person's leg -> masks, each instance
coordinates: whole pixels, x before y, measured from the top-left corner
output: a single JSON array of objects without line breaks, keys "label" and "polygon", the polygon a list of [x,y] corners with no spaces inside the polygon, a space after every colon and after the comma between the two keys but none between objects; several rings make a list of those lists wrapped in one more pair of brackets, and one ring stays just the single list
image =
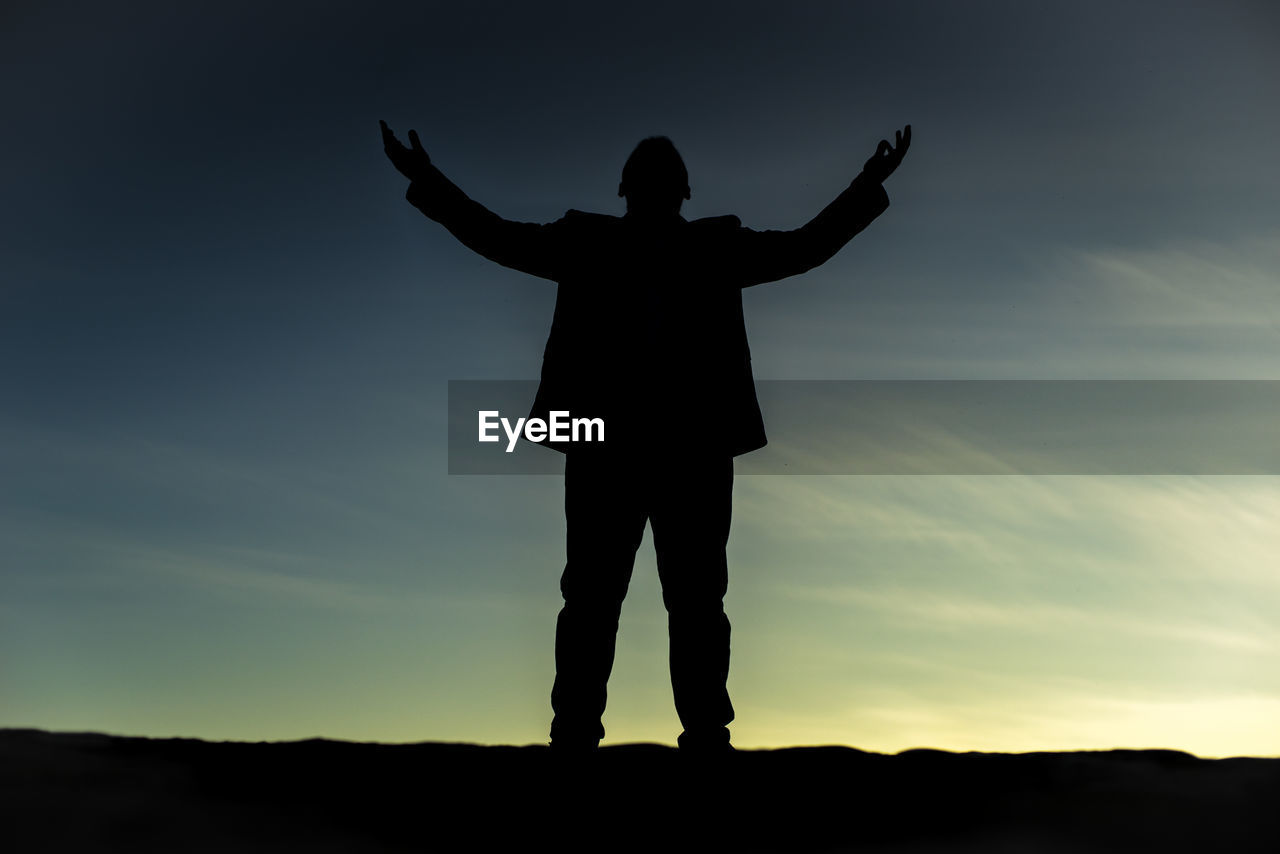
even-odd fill
[{"label": "person's leg", "polygon": [[655,491],[651,520],[664,601],[669,617],[671,677],[676,709],[684,729],[679,741],[681,748],[727,749],[729,738],[727,726],[735,716],[727,691],[730,647],[730,624],[722,606],[727,587],[726,547],[730,529],[733,471],[731,456],[696,459],[668,467]]},{"label": "person's leg", "polygon": [[601,719],[606,704],[607,682],[612,669],[619,616],[646,521],[643,494],[635,485],[641,480],[628,467],[592,456],[570,454],[565,465],[565,508],[567,528],[567,561],[560,585],[565,604],[558,615],[555,647],[556,675],[551,697],[554,714],[551,730],[553,748],[591,748],[605,735]]}]

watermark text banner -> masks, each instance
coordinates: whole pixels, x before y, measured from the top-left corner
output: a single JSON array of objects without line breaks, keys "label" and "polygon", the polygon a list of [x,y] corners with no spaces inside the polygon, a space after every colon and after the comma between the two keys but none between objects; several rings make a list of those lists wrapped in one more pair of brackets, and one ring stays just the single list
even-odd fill
[{"label": "watermark text banner", "polygon": [[[995,475],[1280,475],[1280,381],[1236,380],[867,380],[829,381],[761,380],[756,385],[770,444],[737,459],[738,474]],[[562,474],[564,455],[521,438],[512,445],[502,428],[494,432],[502,441],[478,442],[480,412],[498,413],[512,425],[528,415],[538,382],[497,380],[449,382],[449,473],[454,474]],[[710,447],[727,431],[720,412],[697,410],[666,412],[654,404],[645,417],[664,432],[661,438],[687,448]]]}]

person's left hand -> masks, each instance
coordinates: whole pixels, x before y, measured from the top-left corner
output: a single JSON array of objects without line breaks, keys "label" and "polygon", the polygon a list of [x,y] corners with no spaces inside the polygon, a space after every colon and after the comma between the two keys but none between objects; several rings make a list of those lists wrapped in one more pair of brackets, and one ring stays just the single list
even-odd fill
[{"label": "person's left hand", "polygon": [[882,183],[898,167],[909,147],[911,139],[911,127],[908,123],[902,130],[896,132],[896,146],[891,146],[887,140],[881,140],[875,154],[864,165],[863,173],[878,183]]},{"label": "person's left hand", "polygon": [[380,120],[385,153],[400,173],[411,180],[417,180],[430,164],[429,156],[422,146],[415,129],[408,132],[412,148],[403,145],[384,121]]}]

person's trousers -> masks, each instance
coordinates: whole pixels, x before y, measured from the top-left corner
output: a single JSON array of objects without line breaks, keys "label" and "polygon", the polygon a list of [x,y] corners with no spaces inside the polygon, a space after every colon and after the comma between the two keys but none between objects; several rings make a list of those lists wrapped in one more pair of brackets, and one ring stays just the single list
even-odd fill
[{"label": "person's trousers", "polygon": [[732,456],[702,456],[681,461],[620,459],[569,453],[565,473],[565,507],[567,526],[567,563],[560,582],[564,605],[558,616],[555,647],[556,675],[551,697],[554,716],[551,732],[552,744],[593,744],[605,735],[602,720],[614,656],[619,617],[647,520],[652,529],[663,598],[668,613],[670,669],[676,711],[684,729],[680,745],[728,743],[727,725],[735,717],[726,687],[730,652],[730,625],[722,606],[727,587],[726,547],[730,528],[733,473]]}]

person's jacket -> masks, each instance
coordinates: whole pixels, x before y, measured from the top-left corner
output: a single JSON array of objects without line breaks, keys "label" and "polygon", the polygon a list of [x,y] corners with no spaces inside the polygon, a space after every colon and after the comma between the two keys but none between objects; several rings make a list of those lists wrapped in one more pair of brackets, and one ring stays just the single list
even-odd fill
[{"label": "person's jacket", "polygon": [[[861,175],[806,226],[790,231],[753,231],[732,215],[688,221],[678,215],[662,220],[569,211],[557,221],[541,224],[507,221],[468,197],[432,165],[409,188],[406,198],[425,215],[443,225],[466,246],[501,265],[558,282],[555,313],[544,353],[540,384],[529,416],[547,420],[553,410],[568,412],[570,417],[602,417],[608,447],[657,448],[738,455],[763,447],[767,441],[754,385],[741,296],[742,288],[802,273],[825,262],[889,206],[883,186]],[[585,444],[541,442],[563,452]]]}]

